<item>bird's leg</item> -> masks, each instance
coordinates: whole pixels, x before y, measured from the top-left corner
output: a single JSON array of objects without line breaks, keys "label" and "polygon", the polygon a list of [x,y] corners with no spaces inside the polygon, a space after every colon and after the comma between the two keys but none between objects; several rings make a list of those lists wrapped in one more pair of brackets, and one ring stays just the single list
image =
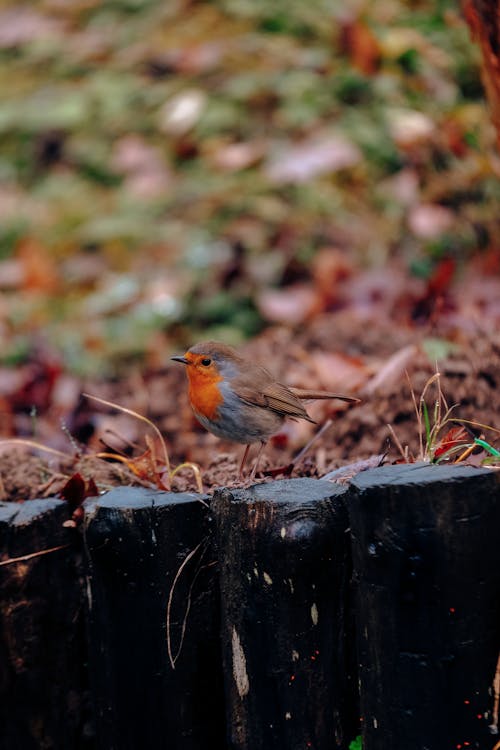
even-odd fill
[{"label": "bird's leg", "polygon": [[248,479],[249,484],[250,483],[254,480],[261,455],[267,443],[267,441],[261,441],[261,444],[256,457],[255,462],[250,475]]},{"label": "bird's leg", "polygon": [[240,464],[238,476],[238,482],[242,484],[242,486],[246,487],[250,485],[254,480],[260,458],[264,448],[266,445],[266,441],[262,441],[259,449],[252,469],[247,479],[245,481],[243,471],[249,451],[251,444],[247,444]]},{"label": "bird's leg", "polygon": [[243,481],[244,477],[243,472],[244,467],[248,454],[250,448],[250,444],[247,444],[241,461],[239,469],[238,476],[239,481]]}]

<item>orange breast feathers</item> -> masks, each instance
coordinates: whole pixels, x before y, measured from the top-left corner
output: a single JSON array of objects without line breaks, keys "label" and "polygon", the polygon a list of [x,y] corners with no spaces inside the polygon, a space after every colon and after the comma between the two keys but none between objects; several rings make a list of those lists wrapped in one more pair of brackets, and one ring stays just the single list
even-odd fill
[{"label": "orange breast feathers", "polygon": [[223,380],[222,376],[211,373],[202,372],[197,368],[188,366],[187,371],[189,382],[189,398],[191,405],[195,412],[207,418],[212,420],[216,418],[219,405],[224,401],[217,384]]}]

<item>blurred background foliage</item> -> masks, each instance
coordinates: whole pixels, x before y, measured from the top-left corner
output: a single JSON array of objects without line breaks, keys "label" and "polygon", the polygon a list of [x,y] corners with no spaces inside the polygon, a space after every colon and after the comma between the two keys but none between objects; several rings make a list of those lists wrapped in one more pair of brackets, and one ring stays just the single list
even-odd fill
[{"label": "blurred background foliage", "polygon": [[[136,358],[158,365],[169,348],[211,336],[233,343],[260,330],[268,321],[300,321],[293,310],[311,304],[309,279],[314,293],[326,279],[366,266],[387,267],[396,262],[414,274],[426,276],[441,258],[453,257],[463,269],[472,255],[498,251],[498,158],[480,81],[478,56],[456,2],[437,0],[367,2],[362,0],[213,0],[41,0],[30,5],[7,0],[0,7],[0,134],[0,354],[3,364],[20,362],[42,341],[60,350],[70,370],[87,374],[111,372]],[[294,290],[282,298],[274,290]]]}]

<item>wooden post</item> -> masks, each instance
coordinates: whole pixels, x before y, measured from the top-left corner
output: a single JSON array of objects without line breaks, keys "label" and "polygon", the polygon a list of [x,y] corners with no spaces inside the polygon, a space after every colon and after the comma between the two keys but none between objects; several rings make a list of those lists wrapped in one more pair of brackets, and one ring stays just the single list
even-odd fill
[{"label": "wooden post", "polygon": [[[104,750],[200,750],[224,747],[224,722],[216,592],[214,586],[213,552],[208,548],[207,511],[204,497],[185,493],[168,493],[136,488],[119,488],[96,500],[87,501],[84,529],[88,563],[88,586],[91,674],[96,707],[98,746]],[[183,647],[173,669],[169,659],[167,644],[168,633],[171,637],[171,651],[174,658],[184,636]],[[173,591],[169,629],[167,633],[167,607],[177,573],[186,561]],[[184,620],[189,609],[183,636]]]},{"label": "wooden post", "polygon": [[[91,747],[91,732],[85,674],[86,652],[83,624],[84,618],[83,595],[80,566],[79,539],[74,530],[65,529],[62,524],[70,517],[67,502],[51,499],[0,504],[0,595],[0,749],[5,750],[39,750],[45,748],[80,750]],[[34,554],[48,550],[47,554]]]},{"label": "wooden post", "polygon": [[492,722],[492,686],[500,644],[500,476],[497,472],[466,467],[417,464],[386,467],[363,472],[353,480],[349,502],[355,580],[357,584],[357,625],[361,690],[361,712],[364,722],[364,750],[437,750],[477,748],[488,750],[495,744],[487,726]]},{"label": "wooden post", "polygon": [[358,730],[357,684],[351,638],[354,639],[350,615],[349,590],[351,571],[347,513],[343,503],[346,490],[328,482],[309,479],[293,479],[257,485],[245,490],[215,492],[211,507],[215,517],[219,555],[222,616],[221,627],[229,741],[233,750],[325,750],[348,747]]}]

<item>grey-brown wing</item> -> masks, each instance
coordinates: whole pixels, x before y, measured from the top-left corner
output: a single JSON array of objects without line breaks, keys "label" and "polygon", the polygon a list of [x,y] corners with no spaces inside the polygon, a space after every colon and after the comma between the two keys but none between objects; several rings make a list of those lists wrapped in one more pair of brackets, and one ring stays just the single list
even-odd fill
[{"label": "grey-brown wing", "polygon": [[315,422],[309,416],[300,400],[287,386],[273,381],[265,382],[259,391],[251,387],[233,381],[232,387],[235,392],[244,402],[271,409],[284,417],[301,418],[311,422]]}]

